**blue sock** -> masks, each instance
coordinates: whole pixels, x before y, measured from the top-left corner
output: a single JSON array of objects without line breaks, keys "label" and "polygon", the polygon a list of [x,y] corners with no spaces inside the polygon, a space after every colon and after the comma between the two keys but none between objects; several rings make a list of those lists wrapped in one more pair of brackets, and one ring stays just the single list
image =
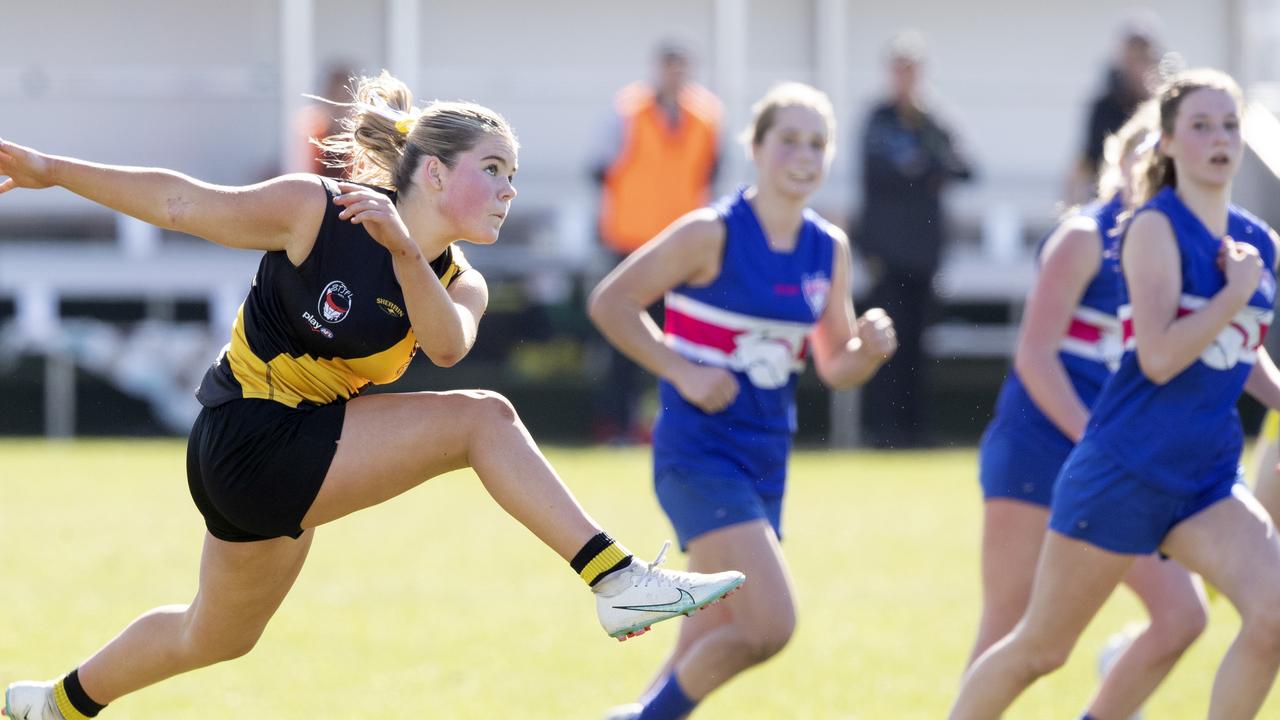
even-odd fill
[{"label": "blue sock", "polygon": [[1094,720],[1096,719],[1092,716],[1086,713],[1087,714],[1082,715],[1080,719],[1081,720]]},{"label": "blue sock", "polygon": [[696,702],[690,699],[680,687],[673,671],[654,694],[646,702],[638,720],[678,720],[684,717],[694,709]]}]

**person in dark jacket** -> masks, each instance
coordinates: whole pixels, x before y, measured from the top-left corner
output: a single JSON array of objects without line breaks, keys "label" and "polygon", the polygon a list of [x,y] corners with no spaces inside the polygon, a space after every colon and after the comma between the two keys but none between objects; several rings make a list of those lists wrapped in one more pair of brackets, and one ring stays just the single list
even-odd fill
[{"label": "person in dark jacket", "polygon": [[1065,194],[1066,202],[1071,205],[1090,201],[1096,188],[1105,138],[1120,128],[1133,113],[1140,103],[1151,97],[1153,85],[1159,79],[1160,45],[1156,35],[1154,20],[1136,17],[1124,25],[1120,32],[1118,45],[1114,59],[1107,68],[1101,93],[1090,102],[1085,130],[1084,143],[1074,164]]},{"label": "person in dark jacket", "polygon": [[860,223],[853,234],[874,278],[869,305],[883,307],[895,320],[899,341],[899,352],[864,388],[863,415],[868,440],[877,447],[908,447],[930,443],[923,411],[927,380],[921,340],[934,306],[933,278],[938,268],[945,235],[941,203],[942,190],[954,181],[971,179],[973,171],[942,122],[925,106],[918,89],[923,56],[923,44],[918,34],[907,32],[894,39],[888,56],[892,94],[873,108],[864,129],[862,176],[863,198]]}]

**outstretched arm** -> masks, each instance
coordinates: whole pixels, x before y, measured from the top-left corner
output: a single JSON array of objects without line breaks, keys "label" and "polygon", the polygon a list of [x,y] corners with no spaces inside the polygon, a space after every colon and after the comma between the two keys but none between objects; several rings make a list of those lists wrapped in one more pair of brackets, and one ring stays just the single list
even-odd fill
[{"label": "outstretched arm", "polygon": [[872,308],[855,320],[855,312],[852,300],[852,256],[847,238],[840,232],[835,239],[835,251],[832,286],[829,292],[827,306],[811,336],[815,368],[820,379],[827,385],[836,390],[847,389],[861,385],[896,351],[897,343],[891,319],[881,308]]},{"label": "outstretched arm", "polygon": [[325,197],[314,175],[289,175],[248,186],[238,187],[209,184],[170,170],[97,164],[68,157],[52,156],[0,139],[0,175],[10,176],[0,184],[0,194],[16,188],[38,189],[57,185],[87,199],[156,226],[197,236],[224,246],[263,250],[288,250],[295,264],[305,258],[323,215]]}]

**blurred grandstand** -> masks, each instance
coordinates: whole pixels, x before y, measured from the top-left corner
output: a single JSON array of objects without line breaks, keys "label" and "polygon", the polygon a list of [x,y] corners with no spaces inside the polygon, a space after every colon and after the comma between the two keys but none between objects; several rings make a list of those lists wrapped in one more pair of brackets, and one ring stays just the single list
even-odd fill
[{"label": "blurred grandstand", "polygon": [[[854,125],[877,93],[884,41],[906,25],[929,36],[932,93],[958,125],[982,171],[982,182],[953,194],[956,242],[938,281],[949,315],[928,337],[930,352],[953,369],[940,393],[956,409],[952,435],[978,432],[1013,344],[1018,308],[1032,275],[1030,248],[1054,219],[1062,175],[1078,148],[1086,102],[1096,90],[1117,27],[1132,8],[1107,0],[1034,3],[922,0],[877,5],[838,0],[658,0],[640,5],[565,2],[372,0],[227,0],[217,3],[67,1],[15,4],[6,10],[7,39],[0,61],[0,136],[44,150],[103,162],[167,166],[217,183],[249,183],[295,166],[302,140],[293,129],[306,92],[322,92],[325,71],[339,63],[367,73],[386,67],[413,86],[420,101],[433,97],[474,99],[507,114],[522,139],[520,197],[499,245],[469,252],[494,285],[494,303],[473,358],[443,375],[417,362],[405,384],[437,388],[482,384],[512,394],[535,433],[563,439],[587,438],[585,386],[593,375],[593,360],[583,349],[582,292],[602,273],[593,238],[594,192],[586,171],[591,138],[619,81],[643,75],[653,44],[676,27],[699,43],[703,81],[724,100],[730,130],[745,125],[750,101],[784,78],[810,82],[830,92],[842,122],[838,160],[818,200],[819,210],[841,224],[856,216]],[[15,192],[0,199],[0,391],[6,399],[0,433],[184,433],[197,408],[190,390],[221,345],[258,258],[167,233],[108,213],[63,191]],[[1158,4],[1164,42],[1191,66],[1219,66],[1241,79],[1251,98],[1251,159],[1237,186],[1237,201],[1280,226],[1280,120],[1280,3],[1275,0],[1167,0]],[[851,439],[846,397],[828,418],[827,396],[810,382],[800,396],[812,438]],[[743,154],[729,149],[720,177],[723,191],[749,178]]]}]

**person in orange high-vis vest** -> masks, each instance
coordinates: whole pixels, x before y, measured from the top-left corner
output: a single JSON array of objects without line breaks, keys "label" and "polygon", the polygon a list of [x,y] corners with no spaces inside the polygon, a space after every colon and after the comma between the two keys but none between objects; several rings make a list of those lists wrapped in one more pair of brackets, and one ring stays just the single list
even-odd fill
[{"label": "person in orange high-vis vest", "polygon": [[[717,159],[721,109],[719,101],[709,90],[681,79],[673,90],[663,86],[677,83],[633,83],[623,88],[616,96],[615,107],[621,137],[614,156],[602,172],[603,187],[600,210],[600,232],[606,247],[624,256],[640,247],[678,217],[707,203]],[[662,75],[687,72],[687,59],[662,59]]]},{"label": "person in orange high-vis vest", "polygon": [[[658,47],[656,81],[631,83],[617,92],[604,146],[598,152],[592,172],[601,186],[599,234],[612,266],[643,245],[682,215],[708,203],[718,163],[722,106],[717,97],[705,88],[689,80],[690,53],[685,46],[666,41]],[[635,408],[642,372],[623,356],[610,349],[608,372],[596,402],[596,440],[626,442],[647,435],[646,429],[635,427]]]}]

